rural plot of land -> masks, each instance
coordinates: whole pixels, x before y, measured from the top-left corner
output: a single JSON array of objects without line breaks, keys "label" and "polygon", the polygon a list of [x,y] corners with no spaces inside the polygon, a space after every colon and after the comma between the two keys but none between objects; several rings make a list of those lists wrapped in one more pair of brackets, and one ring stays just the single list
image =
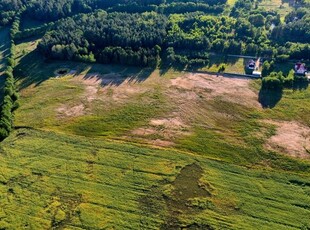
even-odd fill
[{"label": "rural plot of land", "polygon": [[259,169],[249,169],[206,159],[202,156],[191,155],[173,150],[155,149],[129,144],[105,141],[41,131],[19,129],[1,145],[0,178],[1,201],[0,205],[1,217],[0,224],[1,228],[16,229],[26,228],[35,229],[65,228],[74,229],[101,229],[105,228],[126,229],[172,229],[180,227],[210,229],[216,228],[235,229],[255,229],[259,227],[269,229],[297,229],[310,223],[308,218],[300,218],[309,216],[309,181],[305,178],[287,173],[266,172]]},{"label": "rural plot of land", "polygon": [[280,14],[282,19],[284,19],[284,16],[288,14],[291,10],[292,12],[293,6],[295,1],[291,0],[264,0],[259,3],[259,6],[268,10],[274,10]]},{"label": "rural plot of land", "polygon": [[37,58],[37,54],[21,45],[17,46],[28,54],[18,60],[17,77],[21,92],[20,107],[16,113],[15,122],[17,130],[1,144],[0,165],[1,212],[0,226],[9,229],[27,228],[36,229],[64,228],[75,229],[177,229],[181,227],[191,229],[258,229],[298,229],[310,224],[308,218],[300,218],[309,216],[309,163],[275,153],[281,148],[270,150],[265,144],[277,137],[277,128],[270,120],[286,121],[295,119],[304,126],[309,126],[307,114],[309,110],[309,89],[298,91],[284,91],[282,99],[274,109],[263,109],[259,101],[259,81],[242,78],[226,78],[221,76],[169,71],[163,75],[158,70],[106,65],[95,65],[56,61],[45,62]]}]

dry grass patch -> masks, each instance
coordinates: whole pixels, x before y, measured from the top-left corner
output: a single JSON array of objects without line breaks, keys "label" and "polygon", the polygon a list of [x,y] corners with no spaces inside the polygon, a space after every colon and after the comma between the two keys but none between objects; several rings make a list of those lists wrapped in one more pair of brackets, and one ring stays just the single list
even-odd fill
[{"label": "dry grass patch", "polygon": [[299,158],[306,159],[310,159],[310,128],[302,125],[297,122],[282,122],[270,121],[268,122],[276,126],[277,125],[276,134],[269,138],[264,146],[268,149],[271,150],[294,157]]},{"label": "dry grass patch", "polygon": [[[200,94],[207,99],[211,99],[220,96],[226,97],[228,101],[239,104],[251,107],[255,107],[259,108],[261,107],[257,99],[258,98],[257,93],[253,91],[249,85],[251,81],[250,79],[234,77],[227,77],[204,74],[188,74],[183,77],[178,78],[171,80],[171,86],[180,89],[187,91],[195,92]],[[192,93],[188,95],[190,95],[191,99],[194,97]]]},{"label": "dry grass patch", "polygon": [[80,105],[73,106],[71,107],[67,105],[63,105],[57,108],[56,111],[58,112],[58,116],[59,118],[66,117],[76,117],[81,116],[85,114],[85,108],[84,104],[78,104]]}]

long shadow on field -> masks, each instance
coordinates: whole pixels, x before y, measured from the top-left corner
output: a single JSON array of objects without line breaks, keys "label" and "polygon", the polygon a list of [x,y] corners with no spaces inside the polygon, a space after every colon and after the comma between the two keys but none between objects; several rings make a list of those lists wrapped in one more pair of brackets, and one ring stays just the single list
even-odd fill
[{"label": "long shadow on field", "polygon": [[309,86],[309,80],[308,82],[307,78],[303,77],[299,78],[297,78],[295,79],[291,88],[294,90],[306,90]]},{"label": "long shadow on field", "polygon": [[141,68],[129,66],[109,65],[95,64],[94,63],[90,69],[89,69],[87,73],[83,78],[85,80],[90,80],[94,82],[99,82],[102,87],[109,86],[118,86],[122,84],[123,82],[140,83],[144,81],[151,75],[154,70],[154,68]]},{"label": "long shadow on field", "polygon": [[259,102],[262,106],[264,108],[274,108],[281,99],[282,97],[283,91],[281,90],[275,90],[261,89],[259,93]]},{"label": "long shadow on field", "polygon": [[22,89],[27,87],[33,84],[36,86],[47,80],[52,77],[54,77],[54,74],[50,67],[49,69],[49,64],[40,53],[36,50],[34,50],[28,54],[23,57],[22,58],[19,63],[14,69],[14,75],[17,80],[21,82],[20,87]]},{"label": "long shadow on field", "polygon": [[10,27],[3,27],[5,28],[0,28],[0,72],[4,71],[6,67],[6,60],[9,54],[10,45],[9,28]]},{"label": "long shadow on field", "polygon": [[[263,108],[274,108],[281,99],[282,98],[283,90],[276,90],[264,89],[262,87],[259,93],[259,101]],[[286,87],[286,88],[294,90],[306,90],[309,86],[309,82],[306,78],[302,77],[300,78],[296,78],[292,84],[293,85],[287,86]]]},{"label": "long shadow on field", "polygon": [[114,65],[93,64],[61,60],[48,60],[36,50],[34,50],[22,58],[14,70],[15,78],[20,81],[20,88],[22,89],[34,84],[36,86],[49,79],[57,76],[57,70],[64,68],[69,70],[70,74],[77,76],[83,73],[85,80],[89,80],[100,83],[102,87],[109,85],[117,86],[121,84],[125,81],[139,83],[145,81],[153,71],[153,68],[141,68],[128,66]]}]

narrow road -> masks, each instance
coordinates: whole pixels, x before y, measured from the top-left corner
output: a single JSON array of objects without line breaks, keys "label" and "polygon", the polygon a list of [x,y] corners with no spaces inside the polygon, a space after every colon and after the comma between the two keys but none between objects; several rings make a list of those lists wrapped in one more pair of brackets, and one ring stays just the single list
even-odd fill
[{"label": "narrow road", "polygon": [[256,60],[255,65],[255,71],[258,70],[259,70],[260,64],[260,60],[261,58],[260,57]]}]

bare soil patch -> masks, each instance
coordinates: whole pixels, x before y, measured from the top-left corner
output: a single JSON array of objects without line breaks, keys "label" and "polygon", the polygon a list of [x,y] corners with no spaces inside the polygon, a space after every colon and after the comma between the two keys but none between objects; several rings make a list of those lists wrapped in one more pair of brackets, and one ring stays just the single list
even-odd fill
[{"label": "bare soil patch", "polygon": [[[143,127],[133,130],[132,133],[133,134],[141,138],[143,138],[150,139],[149,143],[156,146],[166,147],[173,146],[174,142],[173,141],[178,137],[190,134],[191,133],[187,130],[189,126],[184,123],[181,119],[180,117],[173,117],[169,118],[152,119],[147,127]],[[155,140],[151,137],[156,137],[156,139]]]},{"label": "bare soil patch", "polygon": [[63,105],[56,109],[57,112],[59,117],[76,117],[81,116],[85,114],[85,106],[83,104],[79,104],[81,105],[78,105],[71,107],[67,105]]},{"label": "bare soil patch", "polygon": [[267,121],[270,123],[277,126],[276,133],[275,135],[268,139],[265,145],[266,148],[280,153],[288,155],[292,157],[306,159],[310,159],[310,128],[302,125],[297,122],[285,122]]},{"label": "bare soil patch", "polygon": [[[214,75],[202,74],[191,73],[181,77],[171,80],[171,86],[178,89],[182,89],[186,91],[193,91],[197,93],[202,94],[204,98],[211,99],[218,96],[224,96],[228,100],[232,102],[252,107],[261,107],[257,99],[258,99],[257,93],[252,90],[249,86],[251,79],[234,77],[224,77],[219,75],[218,77]],[[189,99],[193,99],[195,95],[191,94],[188,94]]]},{"label": "bare soil patch", "polygon": [[108,100],[111,102],[121,102],[133,96],[147,91],[147,89],[143,88],[138,82],[134,77],[127,77],[117,73],[102,74],[94,73],[89,74],[76,76],[73,80],[78,81],[85,85],[86,89],[83,96],[89,103],[97,99],[100,100]]},{"label": "bare soil patch", "polygon": [[176,140],[183,136],[191,134],[195,123],[208,126],[208,128],[216,128],[218,125],[218,119],[220,116],[222,120],[228,122],[234,118],[229,114],[221,113],[208,104],[208,101],[212,102],[217,97],[223,97],[223,99],[234,103],[244,105],[248,107],[261,107],[257,99],[258,97],[257,93],[251,90],[249,84],[251,80],[244,78],[227,78],[221,76],[217,77],[213,75],[189,73],[179,77],[169,80],[166,85],[165,92],[170,101],[169,103],[172,111],[164,117],[160,117],[156,119],[151,120],[147,126],[133,130],[132,134],[149,143],[162,146],[173,146]]}]

